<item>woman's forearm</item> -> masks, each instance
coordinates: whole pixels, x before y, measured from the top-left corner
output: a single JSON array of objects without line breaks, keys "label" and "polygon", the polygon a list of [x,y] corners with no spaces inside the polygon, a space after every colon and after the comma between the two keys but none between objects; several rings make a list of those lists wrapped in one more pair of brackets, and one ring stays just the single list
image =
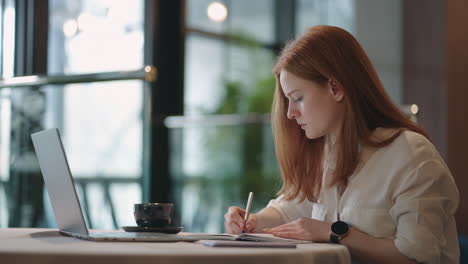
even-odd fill
[{"label": "woman's forearm", "polygon": [[[371,236],[361,231],[354,227],[350,227],[350,230],[347,236],[341,239],[340,243],[346,246],[350,252],[353,258],[357,259],[361,263],[383,263],[416,264],[417,262],[402,254],[396,247],[392,239],[378,238]],[[257,222],[254,232],[263,232],[263,229],[270,228],[285,224],[286,222],[278,211],[272,207],[268,207],[255,214],[257,218]],[[330,222],[322,227],[314,230],[322,230],[319,241],[325,242],[329,240],[330,228]]]},{"label": "woman's forearm", "polygon": [[397,249],[392,239],[380,238],[373,237],[355,228],[351,227],[348,235],[341,240],[341,244],[347,246],[352,256],[360,261],[360,263],[403,263],[401,264],[410,263],[415,264],[417,262],[408,258]]},{"label": "woman's forearm", "polygon": [[260,212],[256,213],[257,219],[257,224],[255,228],[255,232],[259,233],[264,231],[262,230],[266,228],[271,228],[285,223],[285,222],[282,218],[280,213],[275,209],[271,207],[263,208]]}]

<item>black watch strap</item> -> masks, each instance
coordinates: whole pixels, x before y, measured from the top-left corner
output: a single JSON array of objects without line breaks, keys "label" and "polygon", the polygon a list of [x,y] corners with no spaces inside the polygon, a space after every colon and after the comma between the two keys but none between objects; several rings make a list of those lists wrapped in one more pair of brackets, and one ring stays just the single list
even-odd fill
[{"label": "black watch strap", "polygon": [[340,242],[340,236],[337,235],[333,233],[330,233],[330,242],[332,243],[339,244]]}]

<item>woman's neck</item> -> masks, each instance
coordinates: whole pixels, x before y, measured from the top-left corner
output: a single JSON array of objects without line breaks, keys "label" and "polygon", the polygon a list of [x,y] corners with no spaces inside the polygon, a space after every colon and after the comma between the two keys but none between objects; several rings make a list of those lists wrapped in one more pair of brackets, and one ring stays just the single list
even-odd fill
[{"label": "woman's neck", "polygon": [[337,135],[335,134],[329,134],[325,136],[324,155],[324,166],[329,169],[333,170],[335,169],[336,161],[336,157],[337,139]]}]

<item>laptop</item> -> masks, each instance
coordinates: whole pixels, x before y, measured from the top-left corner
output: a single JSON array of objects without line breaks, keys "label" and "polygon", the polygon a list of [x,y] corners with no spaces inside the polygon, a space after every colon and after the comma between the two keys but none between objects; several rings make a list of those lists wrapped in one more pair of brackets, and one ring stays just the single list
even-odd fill
[{"label": "laptop", "polygon": [[88,230],[84,219],[72,176],[60,136],[59,132],[57,128],[53,128],[35,133],[31,135],[34,147],[36,152],[40,167],[52,205],[58,227],[61,234],[87,240],[100,241],[122,241],[126,242],[133,241],[157,241],[162,242],[185,241],[195,241],[200,239],[189,235],[142,232],[125,232],[121,231],[103,232],[95,232]]}]

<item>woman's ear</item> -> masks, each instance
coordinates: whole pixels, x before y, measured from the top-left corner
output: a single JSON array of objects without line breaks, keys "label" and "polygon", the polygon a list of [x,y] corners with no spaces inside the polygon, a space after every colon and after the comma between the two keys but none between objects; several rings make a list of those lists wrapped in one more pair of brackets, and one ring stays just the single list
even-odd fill
[{"label": "woman's ear", "polygon": [[343,100],[345,93],[344,95],[344,90],[342,86],[336,81],[332,79],[329,79],[328,82],[329,90],[331,95],[337,102],[341,102]]}]

